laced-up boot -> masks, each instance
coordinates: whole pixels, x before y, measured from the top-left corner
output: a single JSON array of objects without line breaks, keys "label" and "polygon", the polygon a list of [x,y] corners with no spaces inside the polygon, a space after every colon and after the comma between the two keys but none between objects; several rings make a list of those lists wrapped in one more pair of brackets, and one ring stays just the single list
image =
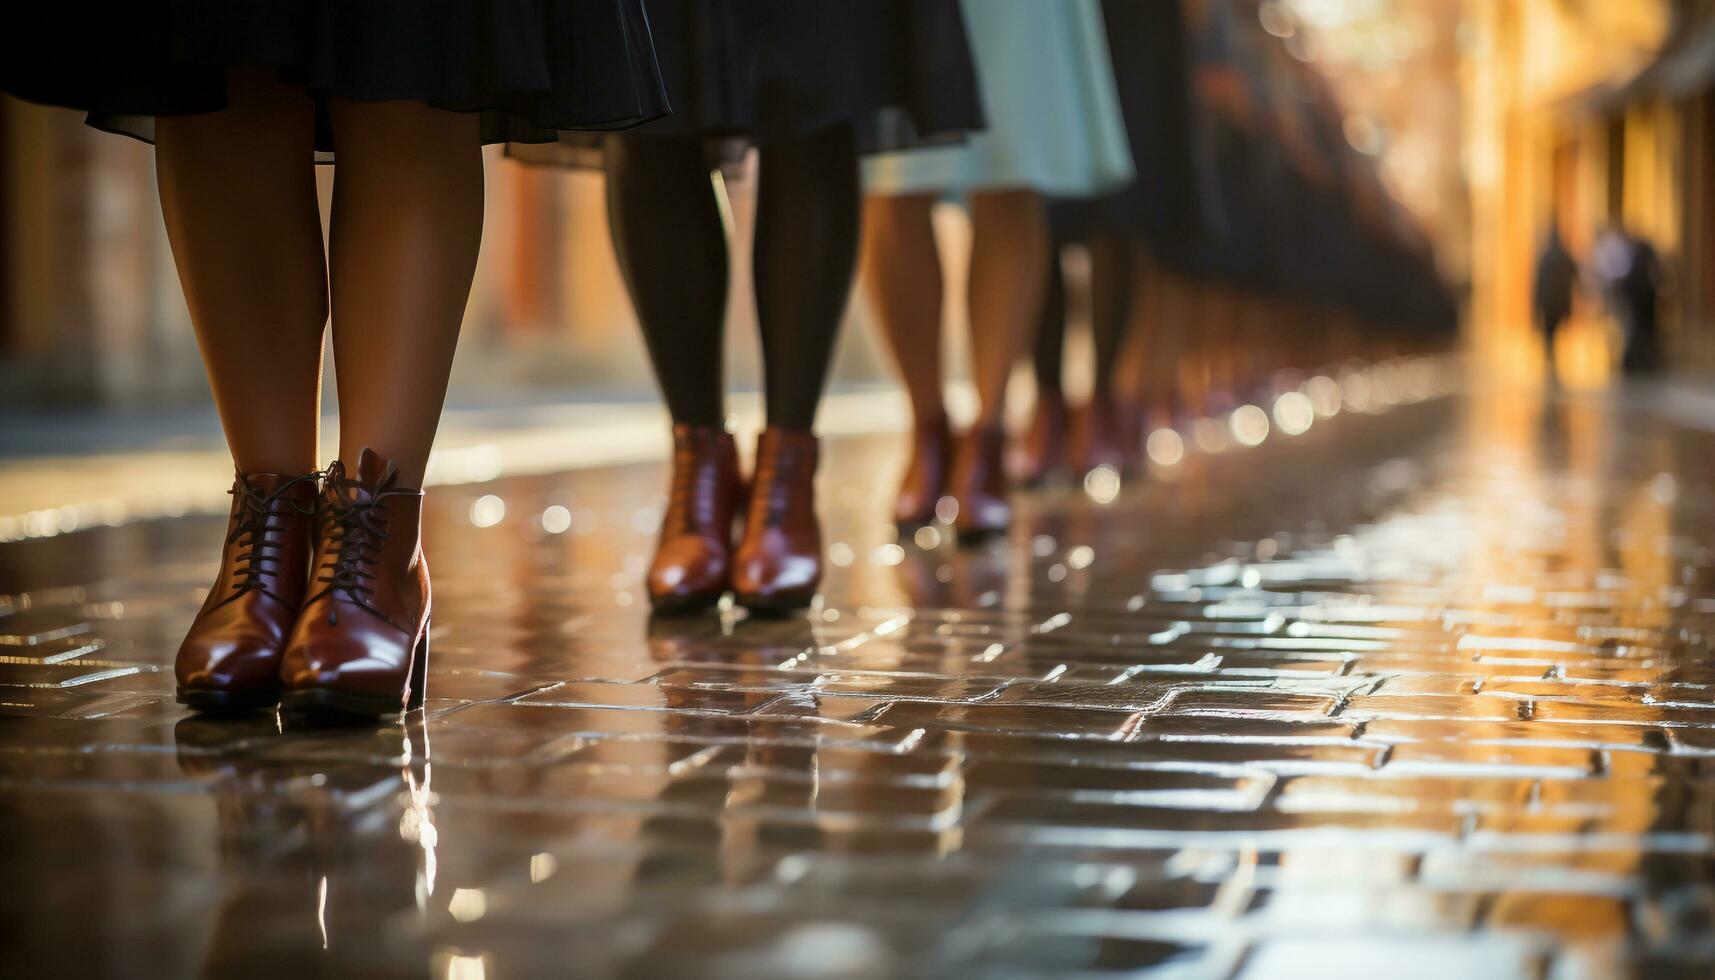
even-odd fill
[{"label": "laced-up boot", "polygon": [[199,711],[236,712],[272,706],[278,700],[280,658],[306,592],[317,487],[315,473],[292,476],[238,473],[231,491],[233,501],[218,575],[174,660],[179,701]]},{"label": "laced-up boot", "polygon": [[421,547],[422,490],[399,487],[394,464],[365,448],[353,473],[338,461],[328,471],[318,513],[318,531],[310,593],[303,606],[281,661],[282,708],[298,712],[339,714],[369,717],[411,709],[422,705],[428,648],[431,583]]}]

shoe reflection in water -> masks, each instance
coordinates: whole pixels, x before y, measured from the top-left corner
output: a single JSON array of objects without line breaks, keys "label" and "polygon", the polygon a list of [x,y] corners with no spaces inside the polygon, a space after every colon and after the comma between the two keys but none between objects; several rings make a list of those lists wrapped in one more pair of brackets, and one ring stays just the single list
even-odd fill
[{"label": "shoe reflection in water", "polygon": [[420,712],[396,725],[346,730],[294,731],[273,714],[234,719],[184,718],[174,728],[178,765],[184,774],[208,786],[216,811],[218,862],[224,890],[214,915],[202,972],[212,976],[304,976],[353,973],[366,976],[421,975],[427,965],[427,951],[400,947],[411,930],[400,930],[398,921],[420,916],[435,888],[437,839],[430,804],[428,740]]},{"label": "shoe reflection in water", "polygon": [[[648,648],[660,669],[662,743],[674,745],[673,757],[659,777],[641,768],[638,780],[659,779],[655,806],[637,828],[643,854],[627,887],[630,906],[656,918],[677,916],[706,928],[707,918],[684,902],[702,888],[771,887],[784,867],[801,869],[814,880],[865,873],[879,844],[896,857],[902,848],[931,859],[945,851],[944,834],[934,827],[934,813],[955,812],[959,783],[941,771],[958,765],[953,755],[926,752],[907,761],[866,741],[885,734],[864,719],[879,707],[871,691],[878,662],[856,655],[840,640],[875,625],[812,616],[805,619],[656,617],[647,627]],[[761,964],[777,953],[774,936],[740,929],[686,943],[686,933],[665,930],[639,951],[623,976],[701,976],[709,970],[700,943],[715,943],[740,962]],[[850,968],[854,977],[892,973],[889,950],[865,947],[855,952],[863,966]],[[809,889],[804,901],[821,901]],[[779,667],[794,664],[785,678]]]}]

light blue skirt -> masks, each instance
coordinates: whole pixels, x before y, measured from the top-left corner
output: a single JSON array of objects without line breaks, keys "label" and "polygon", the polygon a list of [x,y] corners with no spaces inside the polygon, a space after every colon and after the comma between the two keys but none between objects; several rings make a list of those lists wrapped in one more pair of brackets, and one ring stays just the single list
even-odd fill
[{"label": "light blue skirt", "polygon": [[864,177],[868,194],[891,195],[1030,188],[1053,197],[1090,197],[1121,188],[1133,178],[1133,166],[1111,66],[1099,0],[961,0],[989,128],[958,145],[876,155],[865,161]]}]

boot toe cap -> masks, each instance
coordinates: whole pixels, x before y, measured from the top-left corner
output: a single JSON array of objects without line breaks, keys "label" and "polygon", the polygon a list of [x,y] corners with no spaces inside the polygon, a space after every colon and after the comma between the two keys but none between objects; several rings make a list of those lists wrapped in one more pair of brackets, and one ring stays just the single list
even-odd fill
[{"label": "boot toe cap", "polygon": [[277,684],[283,637],[279,632],[259,623],[232,622],[220,623],[205,620],[197,625],[181,644],[175,659],[175,678],[181,688],[207,690],[227,690],[243,688],[270,688]]},{"label": "boot toe cap", "polygon": [[729,559],[717,543],[696,539],[680,539],[663,545],[648,573],[647,586],[651,596],[658,599],[717,596],[728,587]]},{"label": "boot toe cap", "polygon": [[821,556],[817,553],[800,553],[760,552],[740,557],[733,578],[734,588],[741,596],[766,599],[784,595],[812,594],[819,584],[822,570]]}]

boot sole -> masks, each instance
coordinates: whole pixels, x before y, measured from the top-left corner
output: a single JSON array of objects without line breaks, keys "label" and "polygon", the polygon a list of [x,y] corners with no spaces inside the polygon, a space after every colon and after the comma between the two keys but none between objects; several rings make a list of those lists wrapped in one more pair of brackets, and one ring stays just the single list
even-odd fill
[{"label": "boot sole", "polygon": [[201,713],[215,715],[231,715],[249,713],[274,707],[280,700],[279,691],[235,691],[212,689],[181,689],[177,691],[177,702]]},{"label": "boot sole", "polygon": [[386,715],[401,715],[423,707],[426,696],[426,674],[429,649],[430,621],[426,614],[414,648],[402,695],[365,695],[326,687],[293,689],[283,692],[280,698],[280,711],[296,716],[312,723],[333,725],[363,723]]},{"label": "boot sole", "polygon": [[397,696],[381,697],[355,694],[341,691],[316,689],[285,692],[280,699],[280,711],[299,715],[314,720],[323,720],[333,722],[368,720],[385,715],[400,714],[405,710]]},{"label": "boot sole", "polygon": [[705,612],[717,607],[724,592],[711,596],[679,597],[650,597],[652,612],[659,615],[670,616],[695,614]]},{"label": "boot sole", "polygon": [[785,595],[765,598],[738,596],[737,603],[755,616],[766,618],[783,618],[800,613],[809,607],[814,597],[814,593],[802,595]]}]

